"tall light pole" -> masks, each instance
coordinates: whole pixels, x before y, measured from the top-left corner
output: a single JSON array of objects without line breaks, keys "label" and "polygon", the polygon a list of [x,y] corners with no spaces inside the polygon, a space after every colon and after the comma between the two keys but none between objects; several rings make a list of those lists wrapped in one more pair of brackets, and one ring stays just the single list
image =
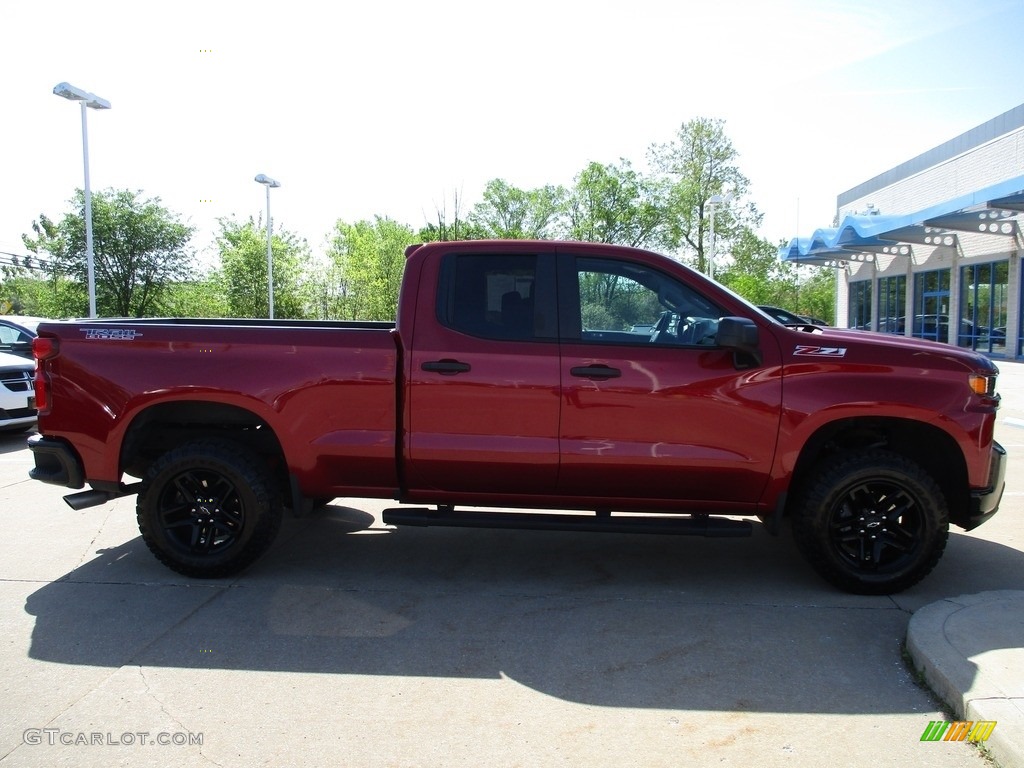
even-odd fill
[{"label": "tall light pole", "polygon": [[256,182],[266,187],[267,229],[267,251],[269,311],[269,319],[274,319],[274,302],[273,279],[272,250],[271,238],[272,236],[272,227],[270,211],[270,189],[280,187],[280,183],[264,174],[258,174],[255,178]]},{"label": "tall light pole", "polygon": [[89,303],[89,315],[91,319],[97,317],[96,302],[94,259],[91,196],[89,170],[87,124],[87,108],[100,109],[110,109],[111,105],[109,101],[62,81],[53,90],[54,94],[70,100],[80,102],[81,111],[84,172],[84,193],[88,287]]},{"label": "tall light pole", "polygon": [[710,230],[711,248],[707,266],[708,276],[714,278],[714,262],[716,250],[715,213],[717,206],[727,203],[731,196],[727,195],[715,194],[710,197],[706,204],[710,209]]}]

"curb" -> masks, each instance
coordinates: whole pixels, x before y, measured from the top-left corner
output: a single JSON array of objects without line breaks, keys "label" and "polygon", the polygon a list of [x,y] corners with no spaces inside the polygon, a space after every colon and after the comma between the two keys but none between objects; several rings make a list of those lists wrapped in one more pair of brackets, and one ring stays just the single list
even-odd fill
[{"label": "curb", "polygon": [[934,692],[964,720],[997,722],[997,726],[984,745],[991,757],[1003,768],[1024,768],[1024,616],[1024,591],[1006,590],[959,596],[927,605],[913,614],[907,630],[907,648],[915,665]]}]

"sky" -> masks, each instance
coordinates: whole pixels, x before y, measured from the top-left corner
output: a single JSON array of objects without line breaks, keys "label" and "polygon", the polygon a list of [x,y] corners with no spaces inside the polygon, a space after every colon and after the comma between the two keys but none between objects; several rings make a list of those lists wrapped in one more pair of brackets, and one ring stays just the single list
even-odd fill
[{"label": "sky", "polygon": [[267,192],[253,180],[261,172],[282,183],[270,193],[274,225],[306,239],[315,254],[323,251],[333,224],[387,216],[418,229],[458,197],[467,213],[492,178],[526,189],[554,183],[568,186],[587,163],[628,161],[644,170],[649,145],[671,141],[682,124],[697,117],[721,119],[750,185],[748,197],[764,215],[760,235],[776,243],[832,224],[839,194],[1024,102],[1019,56],[1024,25],[1024,0],[784,0],[711,3],[686,0],[520,0],[516,4],[468,0],[279,1],[181,0],[171,3],[46,0],[5,0],[0,7],[0,70],[5,98],[0,110],[0,251],[24,254],[21,236],[41,213],[60,219],[84,177],[80,108],[51,92],[62,80],[111,101],[112,109],[87,111],[91,189],[131,189],[156,198],[196,229],[193,246],[211,259],[218,218],[264,217]]}]

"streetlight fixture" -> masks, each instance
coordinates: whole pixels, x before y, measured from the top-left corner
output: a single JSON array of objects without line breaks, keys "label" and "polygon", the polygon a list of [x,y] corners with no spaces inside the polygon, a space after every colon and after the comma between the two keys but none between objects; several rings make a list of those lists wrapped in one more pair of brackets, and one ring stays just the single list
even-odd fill
[{"label": "streetlight fixture", "polygon": [[87,125],[87,108],[98,109],[110,109],[111,105],[109,101],[62,81],[53,90],[54,94],[70,100],[79,102],[81,107],[84,173],[84,193],[88,287],[89,301],[89,315],[91,319],[97,317],[96,302],[94,259],[91,196],[89,170]]},{"label": "streetlight fixture", "polygon": [[272,231],[272,225],[270,211],[270,189],[281,187],[280,183],[274,179],[264,174],[258,174],[255,178],[256,182],[266,187],[267,229],[267,255],[268,277],[268,291],[269,319],[274,319],[273,265],[272,264],[272,247],[271,243]]},{"label": "streetlight fixture", "polygon": [[731,199],[731,195],[714,194],[708,199],[706,204],[710,209],[710,230],[711,248],[707,266],[708,276],[714,278],[714,261],[716,253],[715,210],[717,206],[725,204]]}]

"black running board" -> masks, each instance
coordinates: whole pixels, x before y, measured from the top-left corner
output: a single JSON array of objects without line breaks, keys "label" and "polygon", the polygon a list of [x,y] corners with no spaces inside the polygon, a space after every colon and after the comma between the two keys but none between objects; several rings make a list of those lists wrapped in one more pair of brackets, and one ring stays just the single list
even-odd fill
[{"label": "black running board", "polygon": [[426,527],[433,526],[479,528],[569,531],[592,531],[616,533],[638,533],[703,536],[708,537],[744,537],[752,535],[752,522],[700,515],[674,517],[630,515],[626,516],[536,513],[532,512],[461,512],[445,509],[414,508],[391,508],[383,511],[384,524]]}]

